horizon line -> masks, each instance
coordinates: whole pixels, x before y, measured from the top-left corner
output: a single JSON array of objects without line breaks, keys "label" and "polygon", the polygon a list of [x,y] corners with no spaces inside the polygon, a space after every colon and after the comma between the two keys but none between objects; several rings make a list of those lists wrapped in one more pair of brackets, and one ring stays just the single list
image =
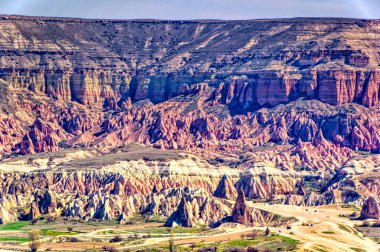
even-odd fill
[{"label": "horizon line", "polygon": [[373,18],[375,19],[367,18],[343,17],[335,17],[309,16],[289,17],[267,18],[238,19],[217,19],[213,18],[207,19],[208,18],[186,19],[168,19],[146,18],[89,18],[85,17],[53,16],[36,16],[32,15],[10,14],[0,14],[0,18],[5,19],[14,19],[14,20],[23,18],[28,19],[47,19],[60,20],[58,19],[67,20],[71,20],[94,21],[118,21],[116,22],[125,21],[145,21],[150,22],[154,21],[159,22],[159,21],[168,22],[172,21],[187,22],[223,22],[261,21],[291,20],[303,20],[307,19],[314,20],[335,20],[366,21],[380,21],[380,18]]}]

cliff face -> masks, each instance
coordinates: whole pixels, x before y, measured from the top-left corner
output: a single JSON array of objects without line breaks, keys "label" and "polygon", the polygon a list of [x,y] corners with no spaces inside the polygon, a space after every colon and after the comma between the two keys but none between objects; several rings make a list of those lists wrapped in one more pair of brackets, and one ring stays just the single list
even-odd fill
[{"label": "cliff face", "polygon": [[[380,45],[377,40],[380,21],[340,19],[289,19],[245,21],[117,21],[1,16],[0,21],[0,86],[1,90],[0,137],[0,153],[8,155],[58,151],[70,147],[119,147],[135,142],[161,149],[208,150],[236,153],[242,149],[251,150],[257,160],[263,154],[265,159],[286,170],[300,165],[306,169],[336,170],[358,150],[380,152],[379,98],[380,72],[378,68]],[[255,148],[270,143],[281,144],[279,148],[267,148],[264,154]],[[258,192],[250,192],[254,198]],[[288,144],[295,148],[286,148]]]},{"label": "cliff face", "polygon": [[[146,101],[132,105],[129,101],[123,109],[101,109],[68,101],[58,100],[37,94],[32,91],[12,88],[5,83],[0,85],[2,98],[0,120],[0,148],[2,155],[27,154],[58,151],[73,147],[112,148],[124,146],[134,142],[161,149],[173,149],[199,151],[201,155],[208,154],[238,153],[242,150],[248,150],[255,160],[271,162],[285,170],[292,169],[297,166],[309,170],[335,170],[351,157],[356,155],[356,149],[376,153],[380,152],[380,126],[378,121],[379,111],[376,107],[369,109],[357,104],[349,104],[339,107],[329,105],[316,101],[297,101],[267,109],[262,109],[242,115],[232,115],[232,111],[218,98],[219,90],[208,85],[195,85],[188,93],[157,104],[152,104]],[[274,142],[277,146],[271,147]]]},{"label": "cliff face", "polygon": [[378,21],[340,19],[297,19],[242,21],[119,21],[21,17],[15,16],[1,16],[0,21],[0,76],[16,88],[24,88],[56,98],[91,105],[111,107],[124,106],[123,102],[130,98],[134,101],[149,99],[155,103],[164,101],[174,96],[188,92],[192,85],[207,81],[220,89],[223,102],[233,107],[250,111],[263,106],[274,106],[281,103],[286,103],[299,97],[313,98],[334,105],[356,102],[369,107],[377,105],[379,97],[379,74],[378,70],[380,45],[377,38],[380,25]]}]

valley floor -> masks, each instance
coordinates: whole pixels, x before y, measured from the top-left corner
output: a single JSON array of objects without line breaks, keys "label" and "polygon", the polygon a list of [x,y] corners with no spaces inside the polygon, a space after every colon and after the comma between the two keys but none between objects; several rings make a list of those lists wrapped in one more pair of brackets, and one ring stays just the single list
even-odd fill
[{"label": "valley floor", "polygon": [[[227,223],[216,229],[211,229],[202,226],[195,228],[186,228],[178,227],[170,229],[163,227],[161,220],[152,220],[148,222],[140,216],[136,216],[128,225],[118,225],[115,221],[105,222],[86,222],[62,220],[50,223],[45,220],[40,220],[32,226],[29,222],[19,222],[2,226],[0,233],[1,251],[27,251],[27,233],[33,230],[39,230],[41,235],[41,250],[60,251],[104,251],[107,247],[116,248],[121,251],[132,251],[140,249],[148,249],[154,251],[159,249],[167,252],[170,241],[172,240],[177,251],[195,251],[201,249],[218,247],[218,251],[225,251],[231,248],[243,248],[249,246],[257,247],[261,249],[281,249],[285,251],[356,251],[378,252],[380,247],[375,241],[363,236],[354,228],[354,224],[361,224],[361,221],[355,221],[341,216],[351,214],[355,209],[349,206],[344,207],[335,205],[315,207],[306,207],[282,205],[273,205],[265,203],[257,203],[247,202],[253,207],[275,213],[284,217],[296,217],[298,221],[279,227],[270,227],[271,236],[263,236],[266,227],[252,228],[245,227],[238,224]],[[253,232],[257,232],[258,236],[249,238],[245,236]],[[118,236],[123,240],[118,242],[108,242]]]}]

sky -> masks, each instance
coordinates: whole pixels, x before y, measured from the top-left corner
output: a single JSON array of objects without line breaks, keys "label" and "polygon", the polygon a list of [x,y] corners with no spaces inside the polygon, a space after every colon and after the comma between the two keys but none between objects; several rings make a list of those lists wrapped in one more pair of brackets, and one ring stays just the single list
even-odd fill
[{"label": "sky", "polygon": [[235,19],[285,18],[296,17],[340,17],[363,18],[375,18],[380,19],[380,0],[0,0],[0,14],[12,14],[38,16],[74,17],[89,18],[124,19],[138,19],[142,18],[151,19],[174,19],[178,20],[189,19],[223,19],[228,20]]}]

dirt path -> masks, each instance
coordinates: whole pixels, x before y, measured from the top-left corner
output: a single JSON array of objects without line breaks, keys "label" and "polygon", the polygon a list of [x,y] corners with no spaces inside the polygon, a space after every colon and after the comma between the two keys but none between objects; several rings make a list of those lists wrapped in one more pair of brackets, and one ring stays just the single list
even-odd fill
[{"label": "dirt path", "polygon": [[[354,224],[360,223],[360,221],[353,221],[343,217],[339,217],[339,214],[348,214],[352,212],[352,210],[341,208],[338,206],[305,207],[281,205],[273,205],[257,203],[257,204],[251,203],[254,207],[276,213],[286,217],[295,217],[299,219],[299,222],[293,224],[291,230],[287,230],[283,228],[272,228],[273,231],[280,232],[293,238],[300,240],[304,245],[300,247],[300,251],[304,251],[307,249],[315,251],[317,249],[325,251],[334,251],[338,252],[355,251],[353,248],[366,250],[368,252],[379,252],[380,246],[370,239],[363,237],[353,229]],[[310,224],[307,226],[304,224]]]}]

